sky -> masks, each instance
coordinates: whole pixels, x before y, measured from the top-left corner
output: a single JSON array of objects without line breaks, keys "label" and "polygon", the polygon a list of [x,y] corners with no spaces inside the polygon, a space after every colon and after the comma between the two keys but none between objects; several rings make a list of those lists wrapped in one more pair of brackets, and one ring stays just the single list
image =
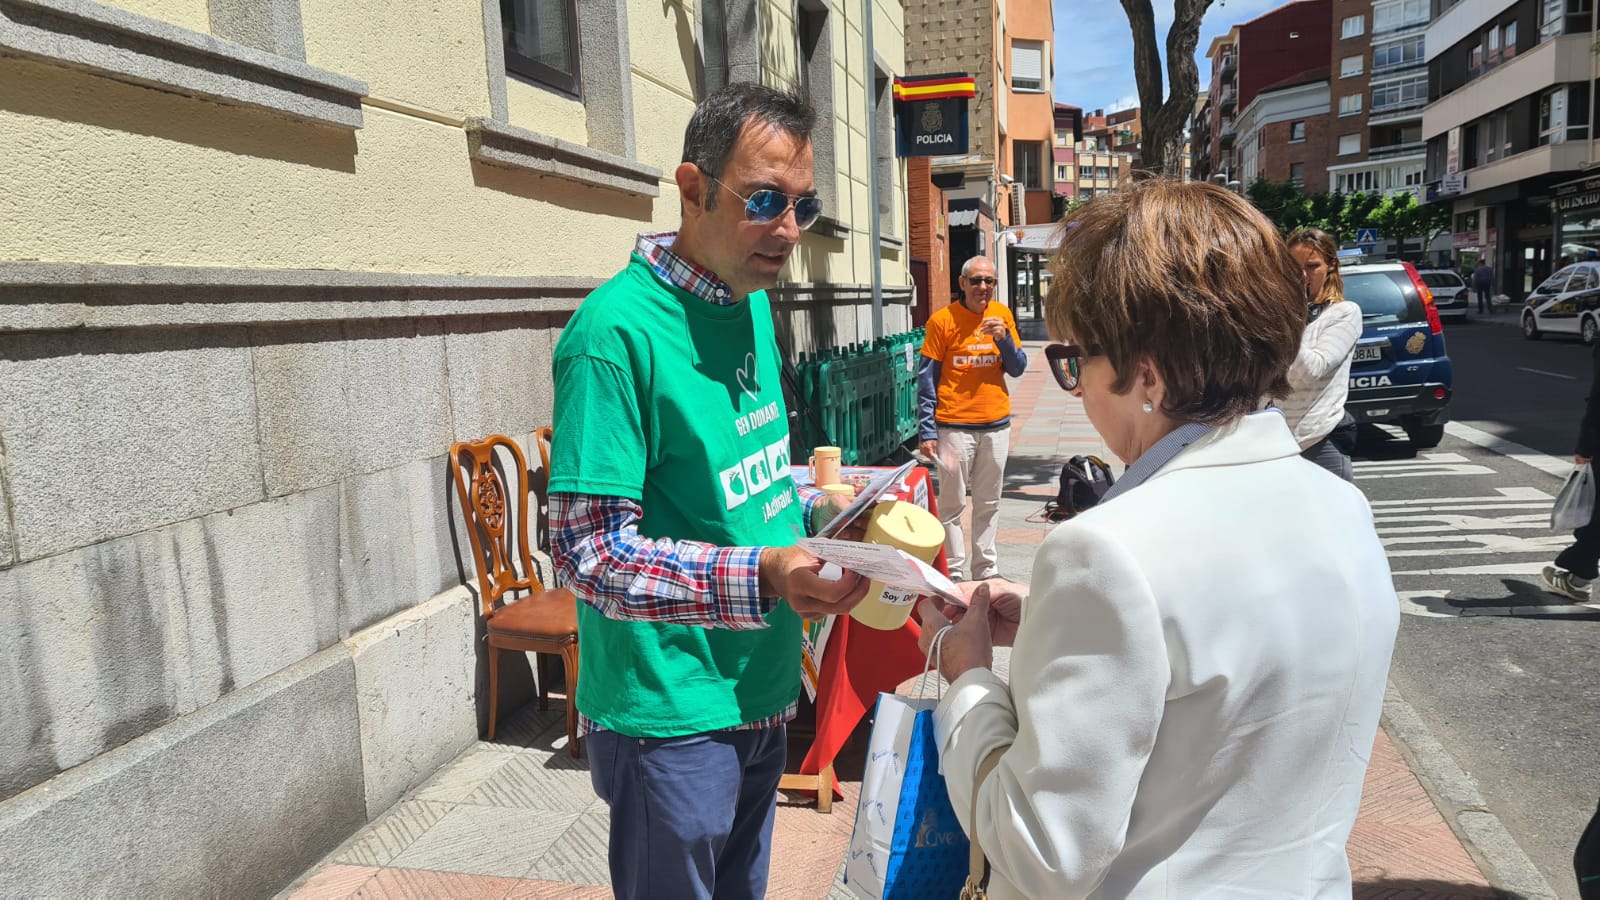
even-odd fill
[{"label": "sky", "polygon": [[[1108,112],[1140,105],[1134,75],[1131,31],[1121,3],[1116,0],[1053,0],[1055,28],[1055,100],[1080,107],[1087,111],[1102,107]],[[1201,91],[1209,85],[1210,67],[1204,55],[1212,40],[1232,27],[1279,6],[1288,0],[1215,0],[1204,16],[1196,53]],[[1158,44],[1163,47],[1173,15],[1173,0],[1153,0]]]}]

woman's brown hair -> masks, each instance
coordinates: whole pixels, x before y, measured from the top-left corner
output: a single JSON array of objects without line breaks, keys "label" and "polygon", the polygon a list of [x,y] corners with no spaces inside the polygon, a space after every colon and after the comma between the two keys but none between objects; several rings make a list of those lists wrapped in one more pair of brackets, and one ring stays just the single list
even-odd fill
[{"label": "woman's brown hair", "polygon": [[1099,347],[1117,373],[1112,389],[1121,394],[1130,389],[1140,359],[1148,360],[1161,374],[1167,388],[1162,411],[1180,420],[1219,424],[1254,410],[1262,397],[1287,393],[1286,373],[1297,353],[1306,319],[1302,273],[1272,224],[1246,200],[1216,185],[1153,178],[1090,201],[1066,219],[1051,267],[1052,280],[1046,302],[1046,321],[1053,338]]},{"label": "woman's brown hair", "polygon": [[1313,227],[1302,227],[1292,232],[1284,242],[1291,249],[1300,246],[1309,247],[1322,258],[1327,271],[1322,291],[1318,297],[1311,298],[1311,302],[1318,304],[1340,302],[1344,300],[1342,276],[1339,271],[1337,255],[1337,244],[1331,235],[1324,231]]}]

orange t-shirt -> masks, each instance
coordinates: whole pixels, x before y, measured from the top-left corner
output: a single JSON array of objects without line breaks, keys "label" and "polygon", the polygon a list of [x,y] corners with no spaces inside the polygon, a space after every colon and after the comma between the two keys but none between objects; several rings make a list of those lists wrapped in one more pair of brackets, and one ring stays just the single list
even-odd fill
[{"label": "orange t-shirt", "polygon": [[985,317],[998,317],[1003,320],[1015,346],[1022,345],[1013,317],[1005,305],[991,301],[982,314],[975,314],[958,301],[933,314],[927,322],[922,355],[941,364],[935,419],[939,422],[962,425],[982,425],[1009,418],[1010,402],[999,348],[994,339],[978,331],[979,324]]}]

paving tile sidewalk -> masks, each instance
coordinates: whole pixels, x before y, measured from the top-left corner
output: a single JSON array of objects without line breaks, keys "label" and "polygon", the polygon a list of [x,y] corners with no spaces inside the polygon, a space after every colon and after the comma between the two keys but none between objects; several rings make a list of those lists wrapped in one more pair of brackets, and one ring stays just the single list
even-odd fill
[{"label": "paving tile sidewalk", "polygon": [[[383,816],[345,843],[281,896],[295,898],[581,898],[609,896],[606,857],[607,812],[590,789],[586,758],[574,761],[566,754],[563,711],[554,697],[550,711],[525,708],[503,726],[495,743],[477,742]],[[1385,732],[1379,731],[1356,826],[1348,846],[1357,898],[1472,898],[1497,896]],[[1075,400],[1057,387],[1045,368],[1040,340],[1027,340],[1030,369],[1013,384],[1013,427],[999,542],[1001,572],[1015,580],[1028,581],[1035,549],[1049,528],[1035,514],[1053,493],[1062,460],[1076,453],[1096,453],[1113,462]],[[844,796],[826,816],[797,798],[782,797],[776,823],[769,898],[850,897],[839,878],[856,808],[860,770],[841,760]],[[1040,335],[1037,324],[1025,323],[1027,336]],[[1001,653],[997,670],[1010,661]]]}]

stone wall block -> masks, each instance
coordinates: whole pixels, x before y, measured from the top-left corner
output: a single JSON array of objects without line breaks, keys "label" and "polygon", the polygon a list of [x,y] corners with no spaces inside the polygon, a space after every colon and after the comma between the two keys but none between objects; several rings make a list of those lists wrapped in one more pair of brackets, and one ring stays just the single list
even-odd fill
[{"label": "stone wall block", "polygon": [[449,409],[442,333],[438,324],[401,320],[272,327],[257,330],[254,349],[263,463],[267,493],[276,496],[328,484],[348,475],[377,471],[417,459],[441,455],[449,444]]},{"label": "stone wall block", "polygon": [[0,805],[0,884],[16,896],[270,896],[324,856],[365,821],[359,724],[352,659],[341,646],[325,651]]},{"label": "stone wall block", "polygon": [[0,570],[16,563],[14,538],[12,534],[10,506],[7,491],[7,476],[6,459],[3,444],[0,444]]},{"label": "stone wall block", "polygon": [[332,485],[178,525],[175,547],[182,579],[188,670],[182,684],[196,707],[242,688],[338,642],[339,490]]},{"label": "stone wall block", "polygon": [[250,362],[242,329],[214,329],[0,335],[0,446],[4,446],[17,561],[31,560],[116,537],[242,505],[263,496]]},{"label": "stone wall block", "polygon": [[354,660],[367,816],[373,819],[393,804],[408,790],[425,780],[477,738],[475,696],[475,598],[465,587],[457,586],[415,607],[384,620],[351,637],[345,644]]},{"label": "stone wall block", "polygon": [[0,672],[0,723],[0,798],[12,795],[166,723],[186,711],[183,678],[189,667],[181,595],[183,581],[171,531],[144,533],[0,571]]},{"label": "stone wall block", "polygon": [[553,409],[553,386],[551,343],[548,333],[551,323],[549,316],[489,316],[454,321],[446,327],[445,338],[449,372],[451,411],[455,440],[476,440],[494,433],[510,435],[528,433],[550,422]]},{"label": "stone wall block", "polygon": [[[461,528],[443,454],[377,473],[348,478],[341,483],[339,521],[339,628],[341,636],[348,636],[391,615],[416,605],[473,574],[467,535]],[[458,540],[461,548],[458,562],[455,546]]]}]

